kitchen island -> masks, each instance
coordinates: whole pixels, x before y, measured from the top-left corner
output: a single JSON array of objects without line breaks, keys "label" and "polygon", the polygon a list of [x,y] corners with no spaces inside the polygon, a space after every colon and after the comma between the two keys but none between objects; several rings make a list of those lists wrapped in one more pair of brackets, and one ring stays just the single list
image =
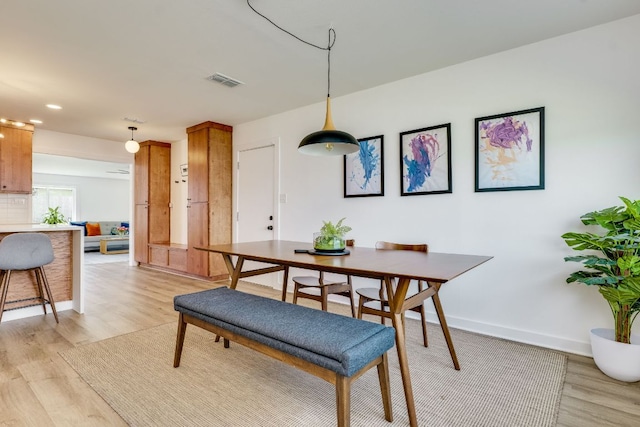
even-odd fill
[{"label": "kitchen island", "polygon": [[[54,252],[54,261],[44,267],[58,312],[72,309],[79,313],[84,313],[83,278],[84,250],[84,227],[63,225],[29,224],[5,224],[0,226],[0,240],[8,234],[30,232],[40,232],[45,233],[50,237]],[[42,305],[38,300],[30,299],[38,295],[34,274],[30,271],[13,271],[11,277],[2,322],[32,316],[43,315]],[[51,313],[49,304],[46,312]]]}]

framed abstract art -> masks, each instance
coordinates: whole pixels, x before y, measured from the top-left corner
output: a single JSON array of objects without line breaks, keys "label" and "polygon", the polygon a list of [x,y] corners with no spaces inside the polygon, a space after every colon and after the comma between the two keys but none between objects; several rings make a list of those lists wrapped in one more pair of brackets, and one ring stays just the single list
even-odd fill
[{"label": "framed abstract art", "polygon": [[484,117],[475,118],[475,162],[476,166],[475,181],[475,192],[544,189],[544,107],[531,109]]},{"label": "framed abstract art", "polygon": [[384,137],[381,135],[371,137],[358,139],[360,148],[358,152],[350,154],[344,156],[344,197],[384,196],[384,168],[383,143]]},{"label": "framed abstract art", "polygon": [[400,133],[401,196],[452,193],[451,150],[451,124],[448,123]]}]

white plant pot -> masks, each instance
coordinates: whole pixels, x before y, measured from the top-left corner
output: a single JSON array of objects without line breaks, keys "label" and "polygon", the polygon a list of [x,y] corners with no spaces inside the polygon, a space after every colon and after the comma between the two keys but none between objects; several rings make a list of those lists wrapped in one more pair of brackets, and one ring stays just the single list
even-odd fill
[{"label": "white plant pot", "polygon": [[606,375],[617,380],[627,382],[633,382],[640,381],[640,336],[636,335],[631,335],[631,344],[626,344],[615,341],[614,329],[596,328],[591,330],[591,343],[593,358],[598,368]]}]

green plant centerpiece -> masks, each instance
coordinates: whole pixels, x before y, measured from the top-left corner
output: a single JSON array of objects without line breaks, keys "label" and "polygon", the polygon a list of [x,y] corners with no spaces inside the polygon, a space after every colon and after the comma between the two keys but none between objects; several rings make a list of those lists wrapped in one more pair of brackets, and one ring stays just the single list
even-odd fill
[{"label": "green plant centerpiece", "polygon": [[66,223],[66,219],[65,219],[63,214],[59,210],[61,206],[58,206],[54,208],[49,207],[48,212],[44,215],[42,223],[46,224],[61,224]]},{"label": "green plant centerpiece", "polygon": [[319,232],[314,234],[313,244],[316,251],[335,252],[343,251],[346,247],[345,236],[352,228],[343,224],[343,221],[347,218],[341,218],[335,225],[330,221],[323,221],[323,225]]},{"label": "green plant centerpiece", "polygon": [[566,243],[576,251],[595,251],[595,254],[564,257],[565,261],[580,262],[587,269],[574,272],[566,279],[567,283],[577,282],[592,286],[599,286],[599,291],[609,304],[615,321],[615,340],[629,345],[632,325],[640,309],[640,200],[634,201],[620,197],[624,205],[611,207],[598,211],[590,212],[581,216],[582,224],[599,226],[604,232],[597,234],[589,232],[581,233],[570,232],[562,235]]}]

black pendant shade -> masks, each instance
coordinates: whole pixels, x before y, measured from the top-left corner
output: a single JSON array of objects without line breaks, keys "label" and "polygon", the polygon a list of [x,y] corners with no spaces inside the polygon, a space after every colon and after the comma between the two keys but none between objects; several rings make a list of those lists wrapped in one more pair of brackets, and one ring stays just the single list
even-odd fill
[{"label": "black pendant shade", "polygon": [[333,155],[340,156],[353,153],[359,150],[359,142],[351,135],[342,131],[336,130],[332,122],[330,102],[330,97],[327,97],[327,102],[325,124],[322,130],[307,135],[299,144],[298,151],[303,154],[320,156],[325,155]]}]

